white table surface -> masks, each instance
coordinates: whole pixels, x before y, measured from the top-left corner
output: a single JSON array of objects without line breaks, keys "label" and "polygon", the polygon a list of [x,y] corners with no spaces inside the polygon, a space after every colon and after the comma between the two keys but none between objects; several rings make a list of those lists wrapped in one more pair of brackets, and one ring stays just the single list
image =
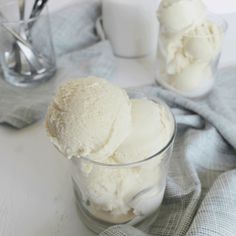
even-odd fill
[{"label": "white table surface", "polygon": [[[94,235],[81,223],[76,211],[67,160],[62,157],[49,142],[43,127],[43,120],[33,125],[19,131],[0,126],[0,232],[0,236],[86,236],[90,236]],[[124,87],[134,86],[148,84],[154,82],[154,72],[151,59],[131,60],[116,58],[117,68],[113,79],[114,83]],[[236,64],[236,56],[234,44],[236,37],[236,14],[231,14],[225,16],[229,23],[230,27],[227,35],[221,62],[221,66],[232,64]]]}]

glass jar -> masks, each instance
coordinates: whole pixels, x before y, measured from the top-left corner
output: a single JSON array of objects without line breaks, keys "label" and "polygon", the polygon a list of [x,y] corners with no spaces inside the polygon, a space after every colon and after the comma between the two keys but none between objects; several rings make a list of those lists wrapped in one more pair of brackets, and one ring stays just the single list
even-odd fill
[{"label": "glass jar", "polygon": [[28,9],[23,7],[22,5],[19,12],[19,1],[15,0],[11,0],[1,4],[0,5],[0,20],[1,24],[0,31],[1,35],[0,44],[0,56],[3,78],[6,81],[13,85],[21,87],[26,87],[36,85],[46,81],[53,77],[56,72],[56,60],[52,40],[49,16],[47,6],[45,6],[40,14],[29,18],[29,14]]},{"label": "glass jar", "polygon": [[107,163],[102,163],[91,160],[87,158],[75,158],[70,159],[73,183],[79,215],[84,223],[94,232],[99,233],[110,226],[116,224],[125,224],[134,225],[144,230],[152,221],[155,217],[157,211],[161,204],[164,194],[169,163],[171,157],[173,144],[176,130],[174,118],[170,110],[162,101],[155,99],[155,102],[161,104],[168,112],[171,128],[171,136],[166,144],[160,151],[149,157],[137,162],[121,164],[115,164],[111,161]]},{"label": "glass jar", "polygon": [[206,19],[200,23],[189,27],[181,32],[169,33],[164,26],[160,25],[159,37],[157,55],[157,64],[156,81],[165,88],[176,92],[186,97],[192,98],[204,96],[210,92],[213,87],[217,73],[217,70],[221,53],[223,41],[223,37],[227,28],[227,23],[221,17],[214,15],[208,15]]}]

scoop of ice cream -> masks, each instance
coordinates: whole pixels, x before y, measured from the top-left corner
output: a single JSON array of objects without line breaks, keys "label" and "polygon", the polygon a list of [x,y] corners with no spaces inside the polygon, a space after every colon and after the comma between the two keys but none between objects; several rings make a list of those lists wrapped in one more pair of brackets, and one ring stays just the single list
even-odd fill
[{"label": "scoop of ice cream", "polygon": [[[134,169],[124,168],[114,168],[89,164],[91,168],[88,174],[83,168],[82,172],[85,176],[85,178],[81,177],[81,179],[84,179],[84,183],[86,190],[84,192],[86,196],[85,197],[89,202],[90,206],[98,211],[103,211],[111,213],[112,216],[116,216],[125,215],[129,212],[131,208],[128,204],[128,200],[139,191],[140,186],[136,184],[139,177],[139,171]],[[106,164],[118,164],[110,159],[106,159]]]},{"label": "scoop of ice cream", "polygon": [[190,91],[199,87],[202,82],[203,81],[209,79],[213,79],[210,66],[206,63],[204,63],[196,62],[186,67],[181,73],[171,76],[170,77],[170,84],[175,88],[181,91]]},{"label": "scoop of ice cream", "polygon": [[211,60],[219,53],[222,41],[222,35],[223,33],[220,28],[216,26],[216,25],[209,21],[207,21],[202,24],[189,31],[184,37],[184,53],[185,55],[193,60],[203,61],[207,62]]},{"label": "scoop of ice cream", "polygon": [[174,60],[176,54],[183,46],[183,39],[182,35],[175,35],[169,36],[164,34],[160,34],[159,37],[159,48],[158,48],[165,59],[167,65],[168,64]]},{"label": "scoop of ice cream", "polygon": [[160,35],[159,38],[159,45],[158,50],[159,58],[159,64],[162,69],[166,73],[170,75],[174,74],[179,73],[187,66],[191,63],[191,58],[185,54],[184,55],[183,46],[183,37],[179,35],[173,36]]},{"label": "scoop of ice cream", "polygon": [[162,30],[169,33],[175,33],[180,32],[184,30],[189,27],[191,27],[198,24],[205,18],[206,14],[206,9],[204,5],[201,0],[162,0],[158,12],[158,16],[161,26]]},{"label": "scoop of ice cream", "polygon": [[157,206],[161,204],[165,190],[164,187],[162,191],[160,191],[160,187],[155,186],[152,188],[148,189],[139,196],[134,199],[131,203],[130,205],[133,207],[134,211],[135,214],[144,216],[152,214],[156,209],[152,206]]},{"label": "scoop of ice cream", "polygon": [[114,152],[114,151],[124,140],[128,136],[131,126],[131,108],[129,99],[125,91],[100,78],[90,77],[70,81],[59,88],[51,105],[49,106],[46,119],[46,126],[49,136],[54,144],[65,156],[69,158],[73,156],[79,157],[84,156],[97,160],[101,160],[105,159]]},{"label": "scoop of ice cream", "polygon": [[170,113],[164,106],[147,99],[131,99],[132,115],[132,119],[133,125],[131,131],[129,135],[125,140],[117,149],[113,155],[113,159],[120,163],[129,163],[139,161],[147,158],[153,155],[159,151],[168,144],[168,140],[169,141],[173,132],[173,122],[170,117]]}]

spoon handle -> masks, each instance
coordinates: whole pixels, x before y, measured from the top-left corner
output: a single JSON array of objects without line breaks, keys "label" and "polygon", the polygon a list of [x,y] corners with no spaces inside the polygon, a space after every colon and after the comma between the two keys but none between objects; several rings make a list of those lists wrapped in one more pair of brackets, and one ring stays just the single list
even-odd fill
[{"label": "spoon handle", "polygon": [[[24,21],[25,13],[25,0],[18,0],[19,12],[19,18],[21,22],[19,23],[20,31],[20,35],[23,39],[27,39],[26,38],[24,34],[25,30],[25,25],[23,21]],[[18,71],[22,71],[22,65],[25,65],[26,63],[25,58],[22,54],[21,50],[15,41],[14,45],[15,57],[17,63],[16,64],[16,70]]]},{"label": "spoon handle", "polygon": [[35,0],[30,16],[30,18],[32,18],[36,17],[40,14],[48,0]]},{"label": "spoon handle", "polygon": [[6,25],[5,24],[1,24],[3,28],[4,28],[16,39],[28,47],[31,48],[31,45],[17,33],[17,32]]},{"label": "spoon handle", "polygon": [[25,14],[25,0],[18,0],[19,8],[20,20],[24,20]]},{"label": "spoon handle", "polygon": [[[39,16],[41,12],[46,4],[48,0],[35,0],[31,13],[29,19],[31,19]],[[32,28],[36,21],[34,20],[30,22],[29,22],[28,26],[28,30],[29,32],[31,28]]]}]

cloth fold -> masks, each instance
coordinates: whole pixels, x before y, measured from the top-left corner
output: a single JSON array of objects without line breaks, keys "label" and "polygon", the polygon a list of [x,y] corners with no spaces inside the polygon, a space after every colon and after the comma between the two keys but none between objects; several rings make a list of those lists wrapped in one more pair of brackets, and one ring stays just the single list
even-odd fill
[{"label": "cloth fold", "polygon": [[190,100],[163,89],[156,86],[151,86],[129,89],[129,93],[144,96],[151,98],[157,96],[163,99],[170,105],[178,123],[178,130],[172,158],[168,175],[166,191],[163,202],[157,215],[154,223],[150,226],[146,232],[142,232],[137,233],[137,229],[131,228],[127,231],[125,225],[116,226],[109,228],[99,236],[133,236],[142,233],[146,235],[171,236],[216,236],[224,235],[231,236],[236,235],[236,155],[235,147],[236,143],[236,126],[235,122],[236,112],[235,89],[236,85],[236,67],[230,67],[221,70],[217,79],[215,88],[208,96],[199,100]]},{"label": "cloth fold", "polygon": [[[10,85],[0,78],[0,123],[9,125],[19,129],[31,124],[42,118],[53,95],[56,87],[61,83],[67,79],[92,75],[105,78],[110,79],[115,67],[114,58],[111,47],[108,41],[100,41],[95,29],[95,20],[100,17],[101,12],[100,5],[97,0],[92,0],[76,4],[54,13],[50,16],[51,22],[51,28],[54,46],[57,58],[57,74],[50,80],[38,86],[26,88],[21,88]],[[41,27],[41,31],[35,30],[42,33],[37,37],[44,37],[43,30],[44,28],[41,24],[35,27]],[[40,39],[36,42],[41,43]]]}]

